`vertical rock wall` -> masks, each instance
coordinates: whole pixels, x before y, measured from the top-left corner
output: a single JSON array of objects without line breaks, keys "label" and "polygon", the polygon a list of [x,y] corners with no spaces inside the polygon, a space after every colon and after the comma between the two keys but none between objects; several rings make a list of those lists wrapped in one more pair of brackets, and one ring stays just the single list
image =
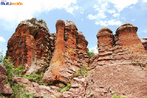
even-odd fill
[{"label": "vertical rock wall", "polygon": [[32,20],[26,20],[21,22],[18,26],[15,32],[9,40],[8,43],[8,48],[6,56],[7,58],[10,57],[14,63],[15,68],[16,67],[20,66],[24,66],[27,74],[29,74],[33,72],[38,72],[38,73],[44,70],[45,67],[49,65],[48,64],[50,61],[52,54],[51,56],[51,51],[50,38],[48,38],[52,35],[50,34],[45,22],[46,21],[40,20],[38,21],[34,18],[30,19]]}]

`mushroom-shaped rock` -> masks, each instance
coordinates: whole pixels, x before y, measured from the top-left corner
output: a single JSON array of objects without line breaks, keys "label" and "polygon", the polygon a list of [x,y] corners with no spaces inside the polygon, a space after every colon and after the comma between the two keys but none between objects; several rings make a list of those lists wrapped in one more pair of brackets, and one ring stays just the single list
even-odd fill
[{"label": "mushroom-shaped rock", "polygon": [[128,51],[128,53],[144,53],[145,51],[145,50],[140,40],[137,35],[137,33],[136,33],[138,28],[135,26],[129,23],[125,23],[119,27],[118,28],[116,31],[115,38],[116,44],[115,51],[113,52],[117,52],[121,49],[122,51],[122,48]]}]

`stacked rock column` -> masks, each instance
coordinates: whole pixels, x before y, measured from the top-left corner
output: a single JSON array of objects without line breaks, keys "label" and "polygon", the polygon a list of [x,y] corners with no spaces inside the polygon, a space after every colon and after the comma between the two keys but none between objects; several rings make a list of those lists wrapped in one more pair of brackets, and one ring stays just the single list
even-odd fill
[{"label": "stacked rock column", "polygon": [[145,50],[140,40],[137,35],[137,33],[136,33],[138,28],[135,26],[129,23],[126,23],[122,25],[116,30],[115,39],[116,45],[114,49],[114,53],[123,53],[123,55],[126,51],[127,54],[140,53],[142,54],[145,53]]},{"label": "stacked rock column", "polygon": [[99,55],[98,62],[98,64],[101,65],[105,65],[106,63],[110,63],[110,60],[112,60],[112,57],[111,56],[113,52],[114,38],[113,33],[112,35],[112,30],[108,29],[110,28],[104,27],[100,29],[97,34],[98,44],[97,42]]}]

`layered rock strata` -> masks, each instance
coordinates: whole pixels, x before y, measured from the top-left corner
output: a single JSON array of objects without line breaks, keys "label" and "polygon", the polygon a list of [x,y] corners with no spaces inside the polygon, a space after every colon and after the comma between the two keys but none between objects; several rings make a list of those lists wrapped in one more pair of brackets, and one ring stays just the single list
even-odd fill
[{"label": "layered rock strata", "polygon": [[103,61],[111,63],[108,61],[112,60],[112,56],[111,56],[113,52],[114,41],[114,37],[111,29],[107,28],[108,27],[104,27],[100,29],[97,34],[98,44],[99,57],[98,60],[100,66],[101,62],[103,63]]},{"label": "layered rock strata", "polygon": [[77,39],[76,40],[77,44],[76,49],[77,47],[77,53],[79,61],[81,61],[82,64],[87,65],[88,65],[90,61],[89,57],[87,53],[87,48],[88,42],[85,38],[85,37],[82,32],[78,32]]},{"label": "layered rock strata", "polygon": [[52,55],[53,48],[52,50],[53,43],[51,46],[50,43],[51,41],[52,43],[52,38],[48,28],[46,25],[45,21],[41,20],[38,21],[34,18],[33,18],[30,20],[21,21],[17,28],[16,29],[15,33],[12,35],[8,42],[8,48],[6,56],[7,58],[10,57],[11,57],[13,63],[14,61],[14,66],[16,67],[20,66],[24,66],[27,74],[31,74],[29,73],[35,72],[39,73],[44,70],[45,67],[49,65],[47,64],[50,62]]},{"label": "layered rock strata", "polygon": [[56,31],[57,35],[56,36],[56,41],[54,53],[51,61],[50,66],[47,71],[46,71],[44,75],[43,80],[48,83],[51,81],[60,81],[65,83],[69,83],[73,77],[75,72],[80,69],[83,65],[83,64],[88,65],[89,59],[88,54],[87,56],[86,48],[88,43],[82,33],[78,33],[77,30],[78,30],[74,22],[70,21],[67,20],[65,24],[63,20],[58,20],[56,24]]}]

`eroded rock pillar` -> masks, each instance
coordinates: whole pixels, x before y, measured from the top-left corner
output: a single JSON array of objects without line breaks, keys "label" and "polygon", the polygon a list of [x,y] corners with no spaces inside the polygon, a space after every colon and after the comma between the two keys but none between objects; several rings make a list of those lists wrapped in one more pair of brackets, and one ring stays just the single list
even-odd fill
[{"label": "eroded rock pillar", "polygon": [[98,43],[97,41],[99,56],[98,61],[100,65],[103,64],[105,64],[106,62],[110,62],[108,61],[112,59],[112,57],[111,56],[113,52],[114,38],[112,31],[112,30],[106,27],[102,27],[98,32],[97,35]]}]

